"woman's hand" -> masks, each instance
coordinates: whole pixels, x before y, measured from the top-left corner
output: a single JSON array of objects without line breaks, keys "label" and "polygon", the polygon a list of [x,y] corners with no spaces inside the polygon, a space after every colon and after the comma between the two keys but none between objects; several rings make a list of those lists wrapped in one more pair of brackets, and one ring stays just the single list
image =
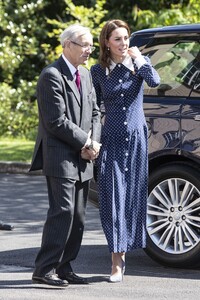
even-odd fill
[{"label": "woman's hand", "polygon": [[128,54],[134,59],[135,59],[140,56],[142,55],[139,49],[137,49],[139,48],[135,46],[128,49]]}]

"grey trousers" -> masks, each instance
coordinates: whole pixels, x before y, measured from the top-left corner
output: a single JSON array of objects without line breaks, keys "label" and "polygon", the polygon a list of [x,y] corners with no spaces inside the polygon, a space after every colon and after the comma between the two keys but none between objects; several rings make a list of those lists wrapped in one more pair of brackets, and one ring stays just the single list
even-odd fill
[{"label": "grey trousers", "polygon": [[47,218],[43,230],[41,247],[36,258],[34,274],[36,276],[42,276],[55,270],[57,274],[62,275],[72,271],[70,261],[74,260],[77,256],[81,245],[85,220],[85,212],[89,188],[89,181],[82,182],[71,179],[51,177],[46,177],[47,182],[49,202],[49,208],[47,214]]}]

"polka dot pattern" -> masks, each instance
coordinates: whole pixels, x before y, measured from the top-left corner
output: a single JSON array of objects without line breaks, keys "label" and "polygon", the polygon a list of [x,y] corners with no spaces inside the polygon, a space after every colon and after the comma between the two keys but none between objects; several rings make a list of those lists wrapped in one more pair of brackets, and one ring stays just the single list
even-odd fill
[{"label": "polka dot pattern", "polygon": [[126,252],[138,248],[144,248],[146,245],[146,210],[148,171],[147,127],[143,110],[143,81],[146,80],[148,84],[152,86],[156,85],[156,75],[150,64],[147,63],[134,73],[122,64],[118,64],[112,71],[110,75],[106,75],[105,69],[98,64],[91,68],[91,72],[97,96],[98,104],[103,102],[106,114],[105,121],[102,131],[101,141],[102,145],[99,157],[97,162],[98,166],[98,189],[100,210],[100,214],[102,225],[108,244],[110,252]]}]

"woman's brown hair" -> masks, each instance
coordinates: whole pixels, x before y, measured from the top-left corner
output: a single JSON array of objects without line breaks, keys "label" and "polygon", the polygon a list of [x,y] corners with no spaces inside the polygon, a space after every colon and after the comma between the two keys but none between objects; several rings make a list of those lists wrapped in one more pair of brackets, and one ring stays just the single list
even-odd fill
[{"label": "woman's brown hair", "polygon": [[103,68],[109,68],[110,62],[110,52],[107,46],[106,45],[106,40],[108,41],[113,31],[114,30],[121,27],[126,28],[130,37],[130,29],[127,23],[124,21],[117,19],[115,20],[111,20],[106,22],[101,31],[99,39],[100,49],[99,62]]}]

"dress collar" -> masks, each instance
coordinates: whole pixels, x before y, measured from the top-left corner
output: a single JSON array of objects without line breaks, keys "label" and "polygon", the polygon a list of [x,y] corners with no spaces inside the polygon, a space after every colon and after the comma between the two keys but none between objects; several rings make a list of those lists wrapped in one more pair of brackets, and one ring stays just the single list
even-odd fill
[{"label": "dress collar", "polygon": [[[134,67],[132,58],[130,56],[126,56],[122,63],[120,63],[129,69],[129,70],[134,72]],[[110,70],[107,67],[106,70],[106,75],[109,75],[110,72],[112,72],[112,70],[117,66],[115,65],[120,65],[119,63],[117,64],[113,61],[111,60],[110,66]]]}]

